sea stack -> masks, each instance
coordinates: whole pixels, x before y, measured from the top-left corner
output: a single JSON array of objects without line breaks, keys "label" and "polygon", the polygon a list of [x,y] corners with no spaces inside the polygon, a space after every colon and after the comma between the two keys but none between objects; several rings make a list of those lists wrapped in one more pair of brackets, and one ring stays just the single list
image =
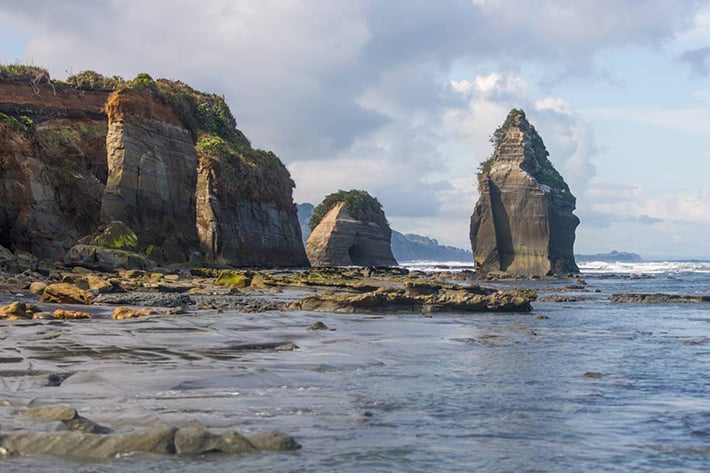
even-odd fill
[{"label": "sea stack", "polygon": [[540,136],[528,121],[523,110],[513,109],[491,139],[495,147],[493,155],[482,163],[478,175],[479,198],[471,218],[470,236],[477,274],[485,276],[539,277],[575,273],[579,271],[574,259],[573,248],[576,228],[580,220],[573,214],[576,200],[561,175],[557,172],[548,158],[549,154]]},{"label": "sea stack", "polygon": [[306,243],[306,253],[312,266],[394,266],[398,264],[393,256],[391,248],[391,231],[380,202],[365,191],[358,190],[342,191],[328,195],[315,210],[310,222],[312,232]]}]

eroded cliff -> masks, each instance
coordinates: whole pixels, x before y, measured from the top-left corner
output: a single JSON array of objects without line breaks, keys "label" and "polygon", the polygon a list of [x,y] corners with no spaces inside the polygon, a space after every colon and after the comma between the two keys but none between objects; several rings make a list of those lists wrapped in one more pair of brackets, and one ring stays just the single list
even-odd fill
[{"label": "eroded cliff", "polygon": [[1,66],[0,75],[0,244],[14,251],[27,251],[40,258],[61,259],[77,242],[70,263],[91,265],[97,258],[95,246],[103,229],[115,222],[123,222],[136,237],[129,248],[109,246],[114,249],[129,249],[161,263],[210,263],[239,266],[300,266],[308,264],[292,197],[294,184],[282,162],[272,153],[254,149],[241,132],[222,97],[199,92],[178,81],[154,80],[144,73],[129,82],[87,71],[64,83],[50,80],[46,71],[34,67]]},{"label": "eroded cliff", "polygon": [[470,237],[477,272],[482,275],[500,273],[517,276],[541,276],[578,272],[573,253],[575,233],[579,220],[573,213],[576,201],[562,177],[554,168],[548,158],[548,153],[542,140],[534,128],[527,120],[523,111],[513,109],[504,124],[496,130],[493,138],[495,149],[492,157],[482,164],[478,179],[480,196],[471,219]]},{"label": "eroded cliff", "polygon": [[45,259],[62,258],[66,251],[78,238],[91,232],[99,220],[99,205],[107,174],[105,143],[106,123],[103,106],[109,93],[101,91],[81,91],[65,88],[57,88],[45,83],[40,84],[0,81],[0,243],[14,251],[24,251]]}]

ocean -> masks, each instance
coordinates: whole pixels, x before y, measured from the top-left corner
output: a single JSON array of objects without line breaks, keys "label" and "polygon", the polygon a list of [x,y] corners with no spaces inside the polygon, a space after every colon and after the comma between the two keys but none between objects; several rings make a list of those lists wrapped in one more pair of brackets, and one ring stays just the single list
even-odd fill
[{"label": "ocean", "polygon": [[[628,292],[710,295],[710,261],[582,264],[582,286],[573,279],[491,283],[498,287],[534,287],[541,295],[575,296],[576,302],[535,302],[533,313],[433,314],[363,315],[298,312],[250,314],[204,312],[194,316],[158,317],[115,324],[107,320],[42,326],[31,324],[3,328],[1,349],[31,361],[31,369],[70,370],[78,372],[53,389],[4,378],[0,385],[0,398],[13,402],[48,399],[76,406],[81,414],[100,422],[156,416],[173,424],[195,422],[238,431],[278,430],[292,434],[303,447],[296,452],[188,457],[133,454],[98,464],[52,458],[16,458],[0,461],[0,472],[90,472],[232,472],[707,472],[710,466],[710,303],[637,304],[609,302],[610,294]],[[291,341],[300,347],[292,352],[240,352],[227,349],[241,342]],[[334,331],[310,331],[306,328],[319,319]],[[412,268],[441,270],[440,264],[417,263]]]}]

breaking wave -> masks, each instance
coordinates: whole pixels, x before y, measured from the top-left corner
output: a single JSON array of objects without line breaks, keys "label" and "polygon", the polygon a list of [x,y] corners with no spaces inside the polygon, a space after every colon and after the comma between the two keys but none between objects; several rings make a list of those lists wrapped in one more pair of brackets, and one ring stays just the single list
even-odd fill
[{"label": "breaking wave", "polygon": [[577,263],[582,273],[612,273],[629,274],[633,273],[648,274],[681,273],[687,273],[691,272],[700,273],[710,273],[710,261],[654,261],[632,262],[615,262],[593,261]]}]

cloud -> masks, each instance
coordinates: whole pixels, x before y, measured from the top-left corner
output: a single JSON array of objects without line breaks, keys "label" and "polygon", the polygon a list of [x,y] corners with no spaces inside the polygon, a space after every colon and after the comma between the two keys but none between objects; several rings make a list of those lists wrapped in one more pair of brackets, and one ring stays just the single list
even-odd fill
[{"label": "cloud", "polygon": [[707,77],[710,72],[710,47],[703,47],[699,48],[693,49],[684,52],[679,57],[680,60],[687,63],[691,69],[691,74],[699,78]]},{"label": "cloud", "polygon": [[550,159],[563,176],[574,193],[583,191],[596,172],[592,161],[598,150],[595,142],[593,126],[574,111],[572,106],[561,98],[549,97],[535,100],[527,83],[521,77],[499,73],[491,73],[475,77],[471,80],[453,81],[449,84],[453,90],[466,98],[468,102],[465,107],[449,108],[443,112],[443,122],[455,135],[469,144],[473,152],[469,160],[479,164],[493,152],[490,143],[482,138],[491,136],[495,129],[502,124],[508,112],[513,108],[523,108],[531,122],[541,136],[550,154]]},{"label": "cloud", "polygon": [[99,2],[32,0],[22,2],[0,1],[0,11],[10,24],[21,24],[35,33],[27,46],[27,57],[50,68],[54,74],[91,68],[109,74],[132,76],[142,71],[183,80],[204,89],[225,94],[243,128],[257,145],[272,148],[287,161],[330,157],[352,145],[357,138],[386,126],[386,117],[361,103],[364,95],[388,80],[388,76],[406,77],[400,84],[401,95],[388,98],[398,106],[437,106],[428,99],[440,88],[441,79],[454,64],[491,61],[517,68],[520,63],[542,61],[552,68],[589,62],[596,51],[609,46],[631,44],[656,45],[693,20],[698,7],[691,2],[649,0],[641,10],[635,0],[586,2],[520,0],[513,9],[506,2],[484,2],[409,0],[374,1],[264,0],[215,0],[202,4],[189,0],[152,1],[118,0]]}]

